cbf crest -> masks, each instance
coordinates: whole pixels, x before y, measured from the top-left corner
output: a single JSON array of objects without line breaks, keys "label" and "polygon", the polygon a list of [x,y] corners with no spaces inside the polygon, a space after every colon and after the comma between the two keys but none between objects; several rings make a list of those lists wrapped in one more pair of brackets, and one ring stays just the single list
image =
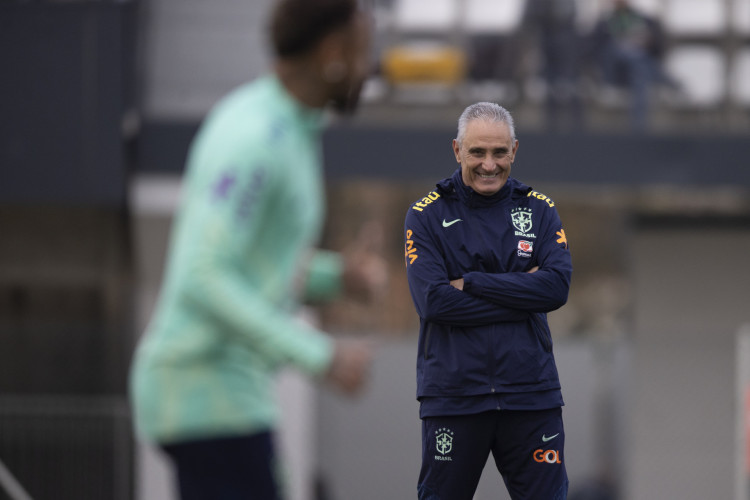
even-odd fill
[{"label": "cbf crest", "polygon": [[436,460],[450,460],[450,457],[444,457],[452,451],[453,436],[454,432],[447,428],[441,428],[435,431],[436,441],[436,451],[442,456],[435,456]]},{"label": "cbf crest", "polygon": [[522,236],[535,237],[535,235],[529,234],[533,226],[532,217],[532,212],[531,208],[525,207],[517,207],[511,211],[511,217],[512,223],[516,231],[515,235]]}]

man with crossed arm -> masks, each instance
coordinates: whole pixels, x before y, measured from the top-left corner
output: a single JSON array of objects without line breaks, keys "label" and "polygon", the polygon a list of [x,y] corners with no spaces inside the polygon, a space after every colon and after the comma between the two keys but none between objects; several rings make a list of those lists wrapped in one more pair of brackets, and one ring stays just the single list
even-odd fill
[{"label": "man with crossed arm", "polygon": [[453,151],[460,166],[452,176],[437,183],[437,189],[410,207],[405,220],[405,254],[409,286],[420,321],[417,369],[417,395],[423,427],[422,466],[418,484],[419,500],[471,500],[490,452],[513,500],[559,500],[567,497],[568,481],[564,463],[563,401],[546,314],[562,306],[567,300],[572,270],[567,240],[553,201],[509,176],[518,151],[513,121],[508,111],[495,103],[478,103],[468,107],[460,117]]}]

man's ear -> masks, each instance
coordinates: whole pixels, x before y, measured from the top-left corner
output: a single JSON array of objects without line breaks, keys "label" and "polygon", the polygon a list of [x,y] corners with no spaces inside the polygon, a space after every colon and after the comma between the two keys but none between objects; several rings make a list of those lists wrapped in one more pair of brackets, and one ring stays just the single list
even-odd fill
[{"label": "man's ear", "polygon": [[325,36],[319,43],[315,50],[315,57],[321,73],[322,78],[329,83],[339,83],[347,76],[350,70],[347,61],[344,47],[345,43],[345,38],[343,30],[337,30]]},{"label": "man's ear", "polygon": [[452,144],[453,151],[457,162],[461,164],[460,149],[460,145],[456,139],[453,139]]}]

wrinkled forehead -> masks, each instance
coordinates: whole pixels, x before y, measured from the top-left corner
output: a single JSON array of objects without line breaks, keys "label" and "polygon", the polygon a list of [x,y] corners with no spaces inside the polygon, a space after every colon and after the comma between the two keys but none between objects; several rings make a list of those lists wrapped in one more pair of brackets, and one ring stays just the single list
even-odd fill
[{"label": "wrinkled forehead", "polygon": [[491,146],[494,147],[500,146],[511,147],[513,142],[508,124],[503,122],[492,121],[480,118],[467,122],[462,144],[463,147],[472,147],[480,145],[487,147]]}]

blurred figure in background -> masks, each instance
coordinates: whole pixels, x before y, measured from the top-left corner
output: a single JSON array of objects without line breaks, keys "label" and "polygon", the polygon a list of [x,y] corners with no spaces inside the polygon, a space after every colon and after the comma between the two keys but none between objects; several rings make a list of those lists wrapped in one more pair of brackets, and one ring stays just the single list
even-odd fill
[{"label": "blurred figure in background", "polygon": [[630,119],[632,128],[636,131],[646,130],[649,110],[649,92],[653,84],[664,84],[675,86],[674,82],[667,76],[662,66],[662,60],[665,49],[665,39],[661,23],[631,6],[628,0],[614,0],[612,11],[604,16],[596,25],[591,36],[590,47],[604,82],[610,85],[628,88],[630,93]]},{"label": "blurred figure in background", "polygon": [[583,121],[582,106],[578,87],[580,40],[576,25],[576,0],[527,0],[523,18],[524,30],[531,33],[539,45],[539,51],[542,57],[542,75],[546,88],[545,101],[547,122],[546,127],[551,130],[580,130]]},{"label": "blurred figure in background", "polygon": [[324,108],[329,105],[344,114],[354,110],[369,67],[370,21],[354,0],[281,0],[275,4],[271,22],[271,42],[276,55],[274,73],[243,86],[221,100],[206,119],[192,145],[186,170],[182,204],[174,225],[164,286],[154,315],[136,353],[131,374],[131,391],[138,434],[162,447],[174,463],[182,499],[244,499],[275,500],[282,497],[274,456],[273,431],[278,417],[272,377],[282,365],[291,365],[352,395],[361,389],[367,378],[372,353],[364,342],[333,340],[328,335],[295,319],[294,307],[302,300],[325,300],[343,289],[367,295],[385,284],[385,263],[362,242],[343,258],[334,253],[312,250],[320,235],[324,206],[320,135]]}]

